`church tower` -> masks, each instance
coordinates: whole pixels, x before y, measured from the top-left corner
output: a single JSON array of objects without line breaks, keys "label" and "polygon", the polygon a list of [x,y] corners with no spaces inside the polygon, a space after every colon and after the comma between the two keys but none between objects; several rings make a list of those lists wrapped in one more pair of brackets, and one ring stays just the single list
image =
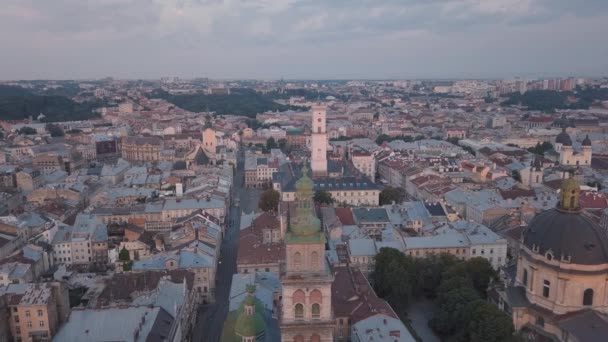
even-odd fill
[{"label": "church tower", "polygon": [[312,106],[311,145],[311,165],[313,176],[327,176],[327,143],[326,120],[326,107],[321,105]]},{"label": "church tower", "polygon": [[286,259],[285,268],[281,271],[282,297],[280,317],[281,338],[282,342],[333,342],[333,315],[331,295],[331,287],[333,279],[325,260],[325,236],[322,230],[320,221],[314,212],[313,193],[313,183],[305,166],[302,171],[302,176],[296,183],[296,206],[295,215],[291,217],[285,238],[286,248]]}]

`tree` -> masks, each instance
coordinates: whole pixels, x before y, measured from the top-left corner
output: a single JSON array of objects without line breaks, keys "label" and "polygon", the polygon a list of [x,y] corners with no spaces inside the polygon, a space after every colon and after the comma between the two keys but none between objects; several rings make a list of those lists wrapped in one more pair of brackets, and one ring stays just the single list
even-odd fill
[{"label": "tree", "polygon": [[18,133],[21,135],[33,135],[37,133],[37,131],[33,128],[26,126],[25,126],[18,130]]},{"label": "tree", "polygon": [[543,142],[542,144],[539,142],[533,147],[528,148],[527,150],[532,153],[540,155],[544,155],[545,152],[550,150],[553,149],[553,145],[549,142]]},{"label": "tree", "polygon": [[455,137],[450,137],[452,138],[447,138],[446,141],[447,141],[457,146],[458,146],[459,140],[461,140]]},{"label": "tree", "polygon": [[212,128],[211,116],[208,114],[206,115],[205,116],[205,120],[203,129]]},{"label": "tree", "polygon": [[393,202],[398,204],[402,202],[405,198],[405,191],[401,188],[389,187],[384,188],[380,193],[379,198],[380,205],[392,204]]},{"label": "tree", "polygon": [[513,170],[512,172],[512,176],[516,181],[520,182],[522,181],[520,172],[517,170]]},{"label": "tree", "polygon": [[60,137],[65,135],[63,129],[59,126],[55,124],[49,123],[48,123],[45,128],[46,128],[47,132],[49,132],[52,138],[53,137]]},{"label": "tree", "polygon": [[385,141],[389,141],[388,142],[392,141],[391,137],[385,134],[382,134],[378,136],[375,141],[378,145],[382,145]]},{"label": "tree", "polygon": [[275,149],[277,148],[277,144],[274,138],[272,137],[271,137],[267,139],[266,144],[266,150],[270,151],[271,149]]},{"label": "tree", "polygon": [[280,193],[274,189],[270,189],[263,192],[259,200],[258,204],[259,208],[265,212],[272,212],[270,211],[276,212],[277,210],[280,199]]},{"label": "tree", "polygon": [[174,162],[173,166],[173,170],[186,170],[187,168],[186,162],[182,160],[177,160],[179,161]]},{"label": "tree", "polygon": [[313,199],[315,203],[320,204],[332,204],[334,201],[331,195],[328,191],[322,190],[316,190],[314,194]]},{"label": "tree", "polygon": [[470,320],[468,326],[469,340],[472,342],[501,342],[509,340],[512,336],[514,332],[513,322],[511,318],[502,312],[495,306],[485,301],[477,301],[473,307],[473,309],[470,315]]},{"label": "tree", "polygon": [[462,149],[468,152],[474,156],[476,156],[476,152],[469,146],[461,146]]},{"label": "tree", "polygon": [[130,261],[130,255],[128,250],[123,245],[123,249],[120,250],[119,255],[119,260],[122,261]]},{"label": "tree", "polygon": [[485,298],[488,287],[491,281],[497,278],[497,273],[487,259],[480,257],[476,257],[469,259],[466,263],[466,270],[468,275],[472,281],[474,287],[483,299]]},{"label": "tree", "polygon": [[122,263],[122,265],[123,271],[127,272],[131,270],[132,266],[132,262],[130,258],[130,254],[128,250],[123,245],[123,249],[119,251],[119,259]]},{"label": "tree", "polygon": [[281,151],[285,152],[287,147],[287,140],[283,138],[278,140],[278,148],[282,150]]},{"label": "tree", "polygon": [[456,337],[456,340],[466,340],[462,338],[467,335],[465,330],[472,315],[475,303],[480,300],[476,293],[473,289],[465,287],[457,287],[448,290],[444,293],[439,294],[436,302],[437,306],[437,310],[436,315],[429,321],[429,326],[441,336],[451,336]]}]

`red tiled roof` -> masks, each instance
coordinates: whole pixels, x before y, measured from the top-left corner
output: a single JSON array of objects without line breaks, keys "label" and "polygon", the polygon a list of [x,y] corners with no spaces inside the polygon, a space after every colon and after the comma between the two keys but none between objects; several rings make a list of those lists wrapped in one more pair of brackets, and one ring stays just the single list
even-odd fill
[{"label": "red tiled roof", "polygon": [[284,243],[277,243],[263,244],[262,236],[262,232],[257,232],[253,226],[240,231],[239,238],[239,246],[237,258],[237,265],[260,264],[277,264],[284,259],[285,252]]},{"label": "red tiled roof", "polygon": [[581,207],[587,209],[603,209],[608,208],[608,200],[605,194],[601,193],[594,192],[590,192],[586,191],[581,193],[579,201]]},{"label": "red tiled roof", "polygon": [[237,264],[241,265],[252,264],[278,264],[284,257],[284,244],[280,243],[263,244],[263,229],[280,230],[280,223],[276,216],[271,213],[264,213],[253,220],[251,227],[241,230],[239,236],[239,248],[237,258]]},{"label": "red tiled roof", "polygon": [[350,208],[335,208],[335,212],[340,222],[344,225],[355,225],[355,222],[351,211]]},{"label": "red tiled roof", "polygon": [[340,318],[345,317],[349,317],[352,325],[360,321],[377,314],[383,314],[398,319],[396,314],[387,302],[377,296],[367,280],[360,270],[346,266],[335,267],[334,281],[332,284],[332,304],[335,316]]}]

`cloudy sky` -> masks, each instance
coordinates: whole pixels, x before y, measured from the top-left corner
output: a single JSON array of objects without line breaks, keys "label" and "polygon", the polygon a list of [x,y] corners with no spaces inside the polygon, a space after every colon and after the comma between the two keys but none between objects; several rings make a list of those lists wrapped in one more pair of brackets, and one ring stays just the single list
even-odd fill
[{"label": "cloudy sky", "polygon": [[0,79],[63,79],[113,76],[119,78],[155,78],[163,76],[229,78],[453,78],[561,76],[606,76],[608,72],[608,0],[260,0],[2,0],[0,10]]}]

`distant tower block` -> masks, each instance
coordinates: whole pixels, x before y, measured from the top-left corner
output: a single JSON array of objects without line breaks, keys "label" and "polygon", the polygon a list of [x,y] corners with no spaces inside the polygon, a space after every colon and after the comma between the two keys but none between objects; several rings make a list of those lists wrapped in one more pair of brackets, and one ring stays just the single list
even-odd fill
[{"label": "distant tower block", "polygon": [[327,176],[327,144],[326,121],[326,107],[321,105],[316,105],[312,107],[312,122],[311,129],[312,127],[311,140],[311,167],[313,176]]}]

